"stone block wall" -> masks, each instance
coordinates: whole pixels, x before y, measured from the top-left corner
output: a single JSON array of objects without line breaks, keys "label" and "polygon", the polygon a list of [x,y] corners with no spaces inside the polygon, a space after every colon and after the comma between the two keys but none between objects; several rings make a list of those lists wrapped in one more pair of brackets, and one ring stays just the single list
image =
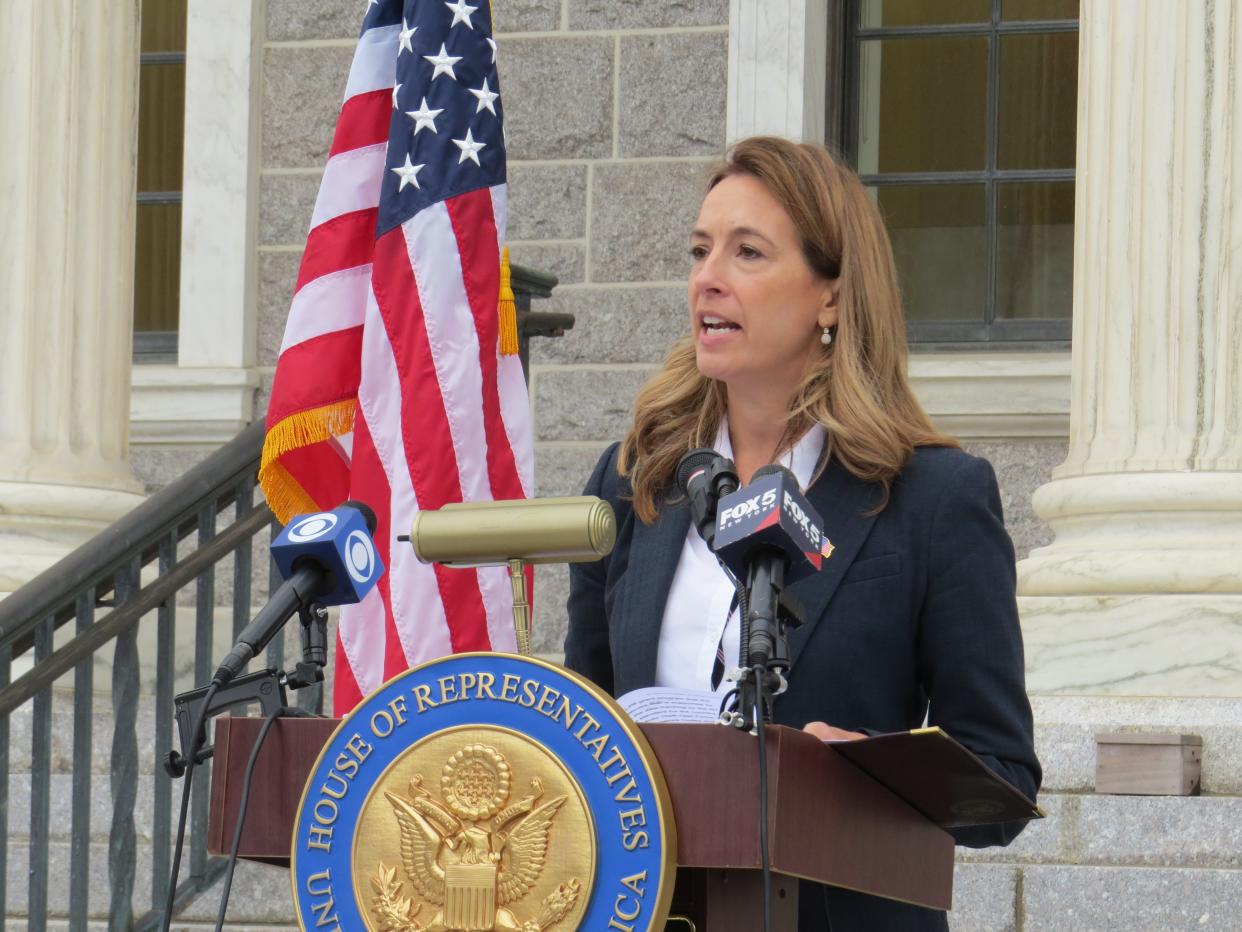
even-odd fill
[{"label": "stone block wall", "polygon": [[[724,150],[728,4],[723,0],[677,2],[578,0],[501,0],[495,9],[510,164],[511,218],[509,233],[514,261],[557,273],[561,283],[549,310],[571,309],[580,318],[577,329],[561,341],[535,341],[531,384],[541,424],[558,424],[571,388],[594,365],[611,370],[591,379],[591,393],[573,398],[579,410],[595,399],[615,398],[639,378],[617,374],[618,364],[652,366],[681,326],[682,288],[686,265],[685,232],[697,206],[705,167]],[[263,63],[263,117],[259,211],[259,362],[270,382],[301,252],[359,22],[357,6],[343,0],[274,0],[268,3]],[[587,434],[567,424],[540,430],[540,465],[554,472],[565,443],[587,444],[616,435],[616,424],[602,419]]]},{"label": "stone block wall", "polygon": [[[540,495],[576,494],[602,448],[623,432],[635,390],[654,369],[670,342],[686,328],[685,277],[689,265],[687,239],[708,168],[724,150],[728,3],[724,0],[498,0],[494,5],[502,99],[505,105],[510,194],[509,237],[513,261],[553,272],[561,282],[541,309],[573,312],[578,324],[562,339],[533,341],[530,368]],[[258,363],[264,374],[256,411],[264,411],[300,256],[360,22],[359,6],[350,0],[269,0],[263,56],[263,116],[258,233]],[[540,568],[537,602],[537,649],[558,653],[564,630],[565,569]]]},{"label": "stone block wall", "polygon": [[[635,390],[657,367],[669,344],[687,328],[685,280],[689,264],[687,238],[709,168],[724,152],[728,33],[728,0],[496,0],[494,6],[508,141],[510,201],[509,237],[514,261],[556,273],[560,283],[541,309],[572,312],[578,323],[563,338],[532,341],[530,369],[539,495],[577,494],[601,450],[625,431]],[[257,239],[257,363],[261,377],[255,416],[265,410],[302,250],[360,25],[361,9],[353,0],[267,0],[261,58],[261,107]],[[992,460],[1000,478],[1008,523],[1020,560],[1031,548],[1048,542],[1048,530],[1030,510],[1031,495],[1065,455],[1063,441],[972,443],[968,448]],[[536,649],[558,653],[564,634],[565,567],[540,567],[536,601]],[[152,492],[191,466],[208,449],[136,446],[132,455],[134,470]]]},{"label": "stone block wall", "polygon": [[[1235,930],[1242,911],[1242,839],[1239,820],[1242,805],[1242,700],[1035,696],[1032,701],[1036,724],[1036,748],[1045,772],[1039,803],[1047,818],[1032,823],[1008,848],[958,849],[951,928],[956,932],[1071,930],[1143,932],[1198,929]],[[1199,734],[1203,740],[1201,797],[1100,795],[1095,793],[1096,733],[1139,731]]]},{"label": "stone block wall", "polygon": [[[509,143],[511,211],[509,233],[515,261],[557,273],[561,283],[543,309],[574,312],[578,325],[562,339],[534,341],[530,371],[540,495],[576,494],[603,447],[623,434],[635,389],[654,371],[669,343],[686,328],[687,232],[709,167],[724,150],[729,0],[494,0]],[[1099,706],[1068,698],[1036,697],[1037,740],[1047,776],[1042,803],[1050,815],[1008,850],[961,853],[953,929],[1236,929],[1242,876],[1237,827],[1242,810],[1242,731],[1237,700],[1209,708],[1172,699],[1167,707],[1138,699],[1101,700]],[[258,365],[264,377],[255,412],[263,413],[308,225],[361,19],[362,0],[266,0],[261,72],[260,174],[257,205]],[[1093,796],[1090,783],[1095,731],[1140,726],[1200,732],[1205,737],[1204,798],[1143,800]],[[1031,495],[1065,456],[1064,440],[967,443],[995,464],[1018,557],[1049,541],[1048,529],[1030,512]],[[242,875],[233,915],[240,928],[285,928],[289,912],[285,876],[256,869]],[[536,596],[537,651],[559,654],[564,628],[565,569],[540,567]],[[133,447],[134,468],[149,490],[162,487],[207,452],[201,448]],[[198,904],[185,928],[208,928],[211,903]],[[14,797],[20,802],[28,760],[14,757]],[[105,845],[106,808],[102,801],[91,843]],[[10,858],[11,890],[18,888],[25,865]],[[58,825],[57,851],[67,850],[68,839]],[[254,552],[256,578],[264,566],[261,547]],[[144,788],[155,761],[143,756]],[[18,721],[14,746],[29,744]],[[69,772],[58,762],[57,779],[63,785]]]}]

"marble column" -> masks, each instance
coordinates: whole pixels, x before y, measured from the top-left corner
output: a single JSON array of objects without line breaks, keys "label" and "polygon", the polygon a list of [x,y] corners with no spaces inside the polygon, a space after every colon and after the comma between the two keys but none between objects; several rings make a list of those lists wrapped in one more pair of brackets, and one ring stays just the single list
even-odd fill
[{"label": "marble column", "polygon": [[1242,12],[1227,0],[1187,0],[1178,3],[1084,0],[1081,8],[1070,439],[1068,458],[1034,497],[1035,511],[1055,529],[1055,541],[1019,564],[1019,588],[1031,692],[1242,697],[1242,253],[1242,89],[1235,72],[1242,63]]},{"label": "marble column", "polygon": [[0,597],[24,583],[141,501],[140,487],[128,467],[128,441],[135,214],[139,1],[135,0],[46,0],[0,4],[0,121],[9,141],[0,148],[0,312],[3,316],[3,338],[0,342]]},{"label": "marble column", "polygon": [[730,0],[726,137],[728,144],[750,135],[773,134],[797,140],[825,141],[825,99],[829,26],[828,5],[821,0]]}]

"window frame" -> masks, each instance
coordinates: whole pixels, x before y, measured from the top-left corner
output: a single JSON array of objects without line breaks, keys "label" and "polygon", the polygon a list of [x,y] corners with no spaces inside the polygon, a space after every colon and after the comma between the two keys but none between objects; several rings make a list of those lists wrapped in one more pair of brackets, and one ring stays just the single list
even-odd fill
[{"label": "window frame", "polygon": [[984,169],[980,171],[859,174],[863,183],[869,187],[906,184],[983,184],[985,188],[986,292],[983,320],[907,321],[907,335],[912,349],[919,351],[964,350],[1066,350],[1070,346],[1071,318],[996,320],[998,252],[997,192],[1000,184],[1016,182],[1074,182],[1076,169],[1005,170],[997,168],[1001,38],[1012,35],[1079,33],[1080,19],[1003,22],[1001,0],[992,0],[989,22],[896,27],[861,27],[862,0],[840,0],[833,11],[834,33],[839,37],[832,68],[840,95],[828,95],[827,124],[839,150],[856,169],[860,114],[861,44],[864,40],[930,37],[985,37],[988,41]]},{"label": "window frame", "polygon": [[[134,364],[141,365],[176,363],[178,358],[178,330],[138,331],[135,326],[132,331],[132,360]],[[161,51],[157,52],[141,52],[139,58],[139,75],[143,66],[158,66],[174,64],[186,65],[187,51]],[[136,192],[136,205],[171,204],[181,205],[183,201],[184,180],[181,190]]]}]

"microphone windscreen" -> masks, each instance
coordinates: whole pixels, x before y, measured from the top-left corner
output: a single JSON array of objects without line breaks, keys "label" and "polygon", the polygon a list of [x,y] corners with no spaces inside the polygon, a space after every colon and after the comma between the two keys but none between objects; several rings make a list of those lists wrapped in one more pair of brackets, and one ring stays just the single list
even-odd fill
[{"label": "microphone windscreen", "polygon": [[770,463],[758,469],[752,477],[752,481],[759,478],[770,475],[780,475],[793,482],[796,488],[800,485],[791,470],[780,464],[776,463]]},{"label": "microphone windscreen", "polygon": [[757,470],[749,486],[719,500],[714,544],[717,555],[740,578],[745,576],[752,553],[761,548],[782,550],[790,559],[785,582],[793,582],[822,566],[823,523],[820,517],[803,494],[793,473],[784,467],[773,464]]},{"label": "microphone windscreen", "polygon": [[348,500],[343,502],[341,507],[350,507],[361,513],[369,533],[373,536],[375,534],[377,526],[377,516],[371,507],[364,502],[357,500]]},{"label": "microphone windscreen", "polygon": [[325,589],[316,594],[316,601],[326,605],[349,604],[361,601],[383,573],[384,567],[375,546],[368,524],[375,521],[374,512],[360,502],[343,503],[332,511],[294,516],[271,543],[270,552],[283,578],[287,580],[304,564],[314,564],[319,568]]},{"label": "microphone windscreen", "polygon": [[707,448],[700,448],[685,454],[679,462],[676,473],[676,483],[679,490],[688,494],[687,485],[690,479],[697,471],[707,468],[720,455],[717,451]]}]

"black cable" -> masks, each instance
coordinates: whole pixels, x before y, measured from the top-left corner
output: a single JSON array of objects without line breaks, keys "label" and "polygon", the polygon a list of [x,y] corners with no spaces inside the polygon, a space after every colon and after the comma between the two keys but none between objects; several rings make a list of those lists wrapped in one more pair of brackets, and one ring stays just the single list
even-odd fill
[{"label": "black cable", "polygon": [[167,897],[164,910],[164,916],[161,922],[161,932],[169,932],[173,907],[175,899],[176,882],[179,870],[190,796],[191,772],[190,768],[187,764],[179,817],[177,837]]},{"label": "black cable", "polygon": [[750,591],[745,585],[741,585],[737,588],[739,607],[739,645],[738,666],[745,668],[750,666],[749,651],[750,625],[749,612],[749,599]]},{"label": "black cable", "polygon": [[260,750],[274,722],[286,710],[278,707],[266,716],[260,729],[250,753],[245,770],[238,813],[216,922],[215,932],[222,932],[236,864],[240,847],[244,819],[247,811],[252,777]]},{"label": "black cable", "polygon": [[174,906],[188,812],[192,779],[198,753],[206,738],[204,731],[207,716],[211,703],[221,684],[214,679],[205,693],[192,731],[185,767],[183,793],[178,824],[177,835],[166,902],[161,926],[162,932],[169,932]]},{"label": "black cable", "polygon": [[759,797],[760,819],[760,840],[763,886],[764,916],[764,931],[771,932],[771,870],[769,850],[768,821],[768,782],[764,722],[764,687],[766,672],[762,665],[756,665],[752,670],[757,682],[755,714],[759,753]]}]

